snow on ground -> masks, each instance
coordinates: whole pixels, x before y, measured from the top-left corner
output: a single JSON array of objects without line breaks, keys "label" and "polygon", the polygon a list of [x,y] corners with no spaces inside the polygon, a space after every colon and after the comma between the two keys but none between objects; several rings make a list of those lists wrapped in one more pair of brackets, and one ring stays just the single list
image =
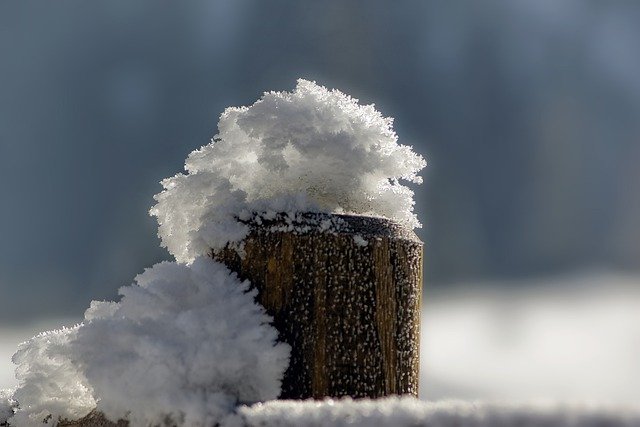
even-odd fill
[{"label": "snow on ground", "polygon": [[[451,287],[449,291],[431,292],[427,289],[423,302],[421,349],[421,398],[432,400],[446,399],[528,401],[540,399],[565,402],[588,401],[616,404],[634,404],[640,401],[640,321],[640,278],[601,274],[533,281],[524,284],[521,291],[508,290],[504,284],[470,284]],[[18,344],[41,330],[58,328],[76,322],[51,320],[47,323],[14,328],[0,327],[0,389],[16,386],[10,359]]]},{"label": "snow on ground", "polygon": [[226,420],[222,427],[379,427],[416,427],[420,426],[439,427],[592,427],[598,426],[617,427],[640,427],[640,411],[616,407],[609,407],[581,405],[531,404],[526,405],[466,402],[458,401],[425,402],[406,397],[402,398],[393,397],[379,400],[334,400],[297,402],[291,401],[277,401],[241,408],[236,415]]},{"label": "snow on ground", "polygon": [[493,399],[525,401],[540,399],[560,401],[590,401],[633,404],[640,402],[640,289],[640,277],[627,277],[608,274],[585,274],[581,276],[532,281],[520,284],[520,290],[498,284],[460,285],[457,289],[431,295],[428,289],[424,297],[421,338],[421,397],[430,400],[447,398],[466,399]]}]

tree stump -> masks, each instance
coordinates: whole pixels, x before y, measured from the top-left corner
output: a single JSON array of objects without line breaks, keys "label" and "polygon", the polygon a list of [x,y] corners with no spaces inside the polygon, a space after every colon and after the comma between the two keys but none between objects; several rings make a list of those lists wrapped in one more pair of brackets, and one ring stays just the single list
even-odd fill
[{"label": "tree stump", "polygon": [[418,394],[420,302],[421,298],[423,244],[413,232],[387,219],[371,217],[307,213],[297,215],[293,219],[282,213],[268,220],[260,218],[246,222],[251,232],[239,247],[229,245],[221,251],[212,251],[211,256],[225,264],[242,279],[248,279],[258,291],[257,299],[272,317],[280,339],[292,347],[290,364],[283,378],[281,399],[298,399],[349,396],[356,398],[374,398],[395,394]]}]

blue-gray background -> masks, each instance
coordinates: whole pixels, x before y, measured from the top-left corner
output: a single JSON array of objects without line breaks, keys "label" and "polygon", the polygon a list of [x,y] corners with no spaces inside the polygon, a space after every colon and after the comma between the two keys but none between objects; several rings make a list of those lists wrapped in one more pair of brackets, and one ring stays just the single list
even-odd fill
[{"label": "blue-gray background", "polygon": [[501,280],[505,283],[529,283],[517,279],[593,270],[638,271],[640,261],[640,3],[585,1],[348,1],[303,2],[281,1],[26,1],[0,2],[0,322],[50,316],[77,317],[92,299],[114,298],[118,287],[128,284],[142,269],[170,256],[158,244],[155,220],[147,215],[161,179],[181,171],[185,156],[215,135],[217,118],[225,107],[251,104],[266,90],[291,90],[299,76],[340,89],[396,118],[396,129],[402,141],[429,158],[425,184],[417,189],[417,209],[426,227],[419,232],[426,243],[426,285],[435,289],[457,281]]}]

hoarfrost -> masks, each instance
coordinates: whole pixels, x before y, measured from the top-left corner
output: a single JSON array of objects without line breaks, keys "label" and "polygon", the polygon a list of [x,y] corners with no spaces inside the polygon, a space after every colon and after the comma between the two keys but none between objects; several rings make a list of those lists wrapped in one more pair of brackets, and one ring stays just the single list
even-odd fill
[{"label": "hoarfrost", "polygon": [[15,402],[13,399],[13,391],[11,390],[0,389],[0,426],[5,425],[7,421],[13,414],[13,409],[15,406]]},{"label": "hoarfrost", "polygon": [[12,396],[20,404],[14,417],[9,420],[11,425],[20,426],[41,426],[44,420],[71,419],[78,419],[89,413],[96,403],[89,385],[70,351],[70,342],[76,338],[80,325],[70,328],[63,328],[58,330],[42,332],[28,341],[20,345],[13,357],[13,362],[17,365],[16,376],[20,384]]},{"label": "hoarfrost", "polygon": [[363,247],[368,245],[368,243],[366,239],[365,239],[360,235],[355,235],[354,234],[353,239],[356,244],[357,245]]},{"label": "hoarfrost", "polygon": [[85,314],[85,322],[75,328],[41,334],[21,346],[14,359],[18,366],[20,385],[14,394],[20,405],[11,425],[39,425],[50,414],[54,423],[60,418],[79,419],[96,407],[112,420],[127,419],[132,426],[161,425],[167,420],[182,426],[198,426],[215,425],[239,403],[251,403],[275,398],[279,395],[281,378],[288,364],[289,346],[276,343],[277,334],[263,308],[254,302],[255,291],[249,291],[249,281],[242,282],[223,265],[207,258],[199,258],[189,265],[166,262],[155,265],[136,278],[137,285],[120,288],[121,302],[93,302]]},{"label": "hoarfrost", "polygon": [[420,183],[421,179],[417,174],[427,163],[408,146],[398,144],[391,118],[384,117],[371,105],[359,105],[358,101],[336,90],[329,90],[312,82],[300,79],[293,92],[269,92],[250,107],[228,108],[221,115],[218,125],[218,133],[209,144],[191,153],[184,164],[186,172],[161,181],[165,190],[155,196],[157,203],[149,212],[157,217],[162,244],[180,261],[188,262],[212,248],[219,249],[227,243],[241,240],[248,232],[247,227],[236,219],[248,219],[258,214],[314,212],[357,214],[386,217],[413,228],[421,226],[413,210],[413,191],[400,181]]}]

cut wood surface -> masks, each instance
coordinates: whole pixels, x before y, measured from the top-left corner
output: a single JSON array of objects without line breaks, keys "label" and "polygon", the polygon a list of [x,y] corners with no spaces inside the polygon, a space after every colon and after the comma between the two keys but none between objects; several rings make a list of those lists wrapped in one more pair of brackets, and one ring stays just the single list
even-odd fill
[{"label": "cut wood surface", "polygon": [[292,346],[290,365],[283,379],[281,399],[296,399],[350,396],[355,398],[418,393],[420,301],[421,296],[423,244],[413,232],[387,219],[359,216],[316,214],[298,214],[293,221],[283,214],[267,221],[263,219],[246,222],[251,230],[242,247],[230,246],[221,251],[212,251],[213,258],[223,262],[243,279],[249,279],[258,290],[258,300],[273,318],[281,340]]}]

